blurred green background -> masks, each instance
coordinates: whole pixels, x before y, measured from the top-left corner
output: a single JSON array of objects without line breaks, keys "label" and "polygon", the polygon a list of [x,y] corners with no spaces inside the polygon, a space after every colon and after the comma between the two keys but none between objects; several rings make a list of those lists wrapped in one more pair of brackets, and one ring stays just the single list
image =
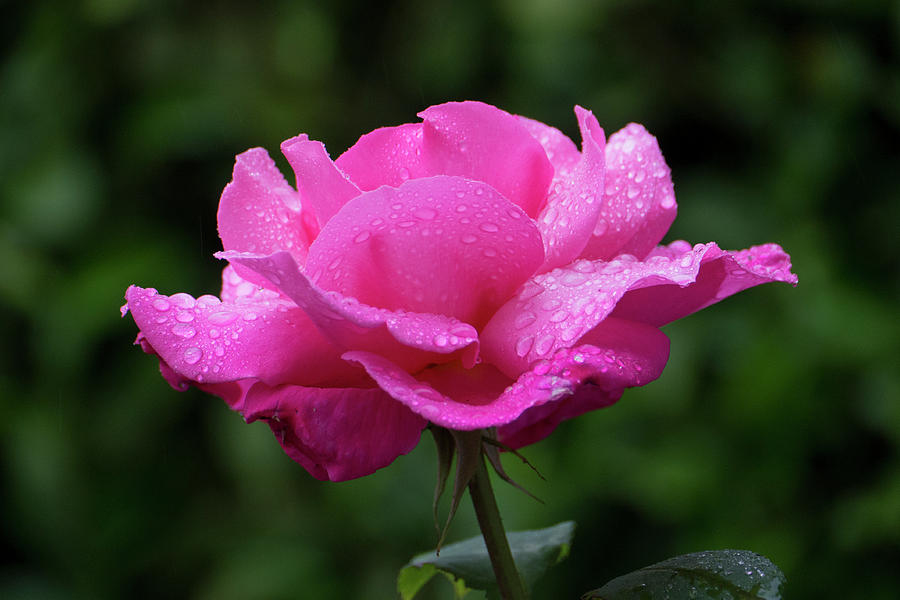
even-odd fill
[{"label": "blurred green background", "polygon": [[[512,458],[508,469],[546,505],[499,484],[500,505],[510,529],[540,528],[570,518],[579,523],[573,555],[540,583],[535,598],[573,598],[619,574],[673,555],[702,549],[747,548],[770,556],[789,577],[788,598],[896,598],[900,590],[900,267],[900,3],[872,1],[667,2],[594,0],[195,3],[170,0],[0,1],[0,427],[2,445],[0,598],[170,598],[225,599],[394,598],[394,576],[408,558],[436,542],[431,518],[434,454],[430,439],[374,476],[342,484],[317,483],[283,454],[264,424],[245,425],[216,398],[170,390],[153,360],[131,345],[137,328],[117,313],[128,283],[199,294],[219,291],[215,207],[239,151],[261,145],[275,155],[279,141],[302,131],[326,143],[334,157],[374,127],[413,121],[418,110],[450,99],[480,99],[554,125],[578,139],[573,104],[591,108],[608,133],[637,120],[658,137],[674,175],[680,215],[666,240],[716,241],[728,249],[777,240],[792,254],[801,285],[760,287],[668,327],[673,358],[657,383],[627,392],[619,405],[562,425],[552,437],[524,451],[548,479],[544,483]],[[450,541],[477,533],[466,503],[450,532]],[[446,597],[440,580],[422,597]]]}]

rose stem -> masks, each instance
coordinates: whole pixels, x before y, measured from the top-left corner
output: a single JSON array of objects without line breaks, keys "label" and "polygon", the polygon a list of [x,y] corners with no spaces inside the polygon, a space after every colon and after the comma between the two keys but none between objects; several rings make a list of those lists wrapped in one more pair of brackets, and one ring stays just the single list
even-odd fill
[{"label": "rose stem", "polygon": [[505,600],[527,600],[528,597],[512,556],[483,456],[479,456],[477,472],[469,483],[469,489],[477,518],[491,561],[501,596]]}]

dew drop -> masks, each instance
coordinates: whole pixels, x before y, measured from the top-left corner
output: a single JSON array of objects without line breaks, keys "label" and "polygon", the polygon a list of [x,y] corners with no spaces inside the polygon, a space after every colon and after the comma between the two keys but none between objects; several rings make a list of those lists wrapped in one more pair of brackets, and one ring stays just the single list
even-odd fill
[{"label": "dew drop", "polygon": [[355,236],[354,241],[356,243],[362,243],[370,238],[370,231],[364,230]]},{"label": "dew drop", "polygon": [[517,329],[521,329],[530,325],[535,321],[537,317],[534,313],[529,311],[526,311],[519,314],[514,321],[514,325]]},{"label": "dew drop", "polygon": [[498,231],[499,227],[495,223],[489,222],[484,222],[479,225],[479,229],[485,232],[494,233]]},{"label": "dew drop", "polygon": [[434,336],[433,341],[434,344],[439,347],[446,347],[448,343],[448,339],[446,335],[442,334],[438,334]]},{"label": "dew drop", "polygon": [[516,344],[515,349],[517,356],[522,357],[526,356],[531,349],[534,340],[533,336],[526,336],[519,339]]},{"label": "dew drop", "polygon": [[666,193],[663,197],[661,201],[661,207],[665,209],[671,209],[675,204],[675,200],[674,196],[670,193]]},{"label": "dew drop", "polygon": [[484,256],[491,258],[496,257],[498,253],[497,252],[494,248],[485,248],[483,251]]},{"label": "dew drop", "polygon": [[213,339],[215,339],[219,338],[221,334],[219,330],[215,328],[213,328],[209,330],[209,337]]},{"label": "dew drop", "polygon": [[464,234],[460,239],[461,242],[467,244],[471,244],[476,242],[478,238],[474,235],[470,234]]},{"label": "dew drop", "polygon": [[164,298],[158,298],[153,301],[153,307],[157,310],[163,312],[169,310],[171,306],[170,302]]},{"label": "dew drop", "polygon": [[172,333],[181,337],[188,339],[192,338],[196,333],[195,329],[188,324],[182,323],[176,323],[172,328]]},{"label": "dew drop", "polygon": [[238,314],[232,312],[224,311],[213,313],[207,317],[209,322],[220,325],[225,325],[235,320]]},{"label": "dew drop", "polygon": [[249,311],[251,312],[247,312],[242,315],[243,319],[244,320],[249,322],[251,321],[255,321],[258,317],[258,316],[255,312]]},{"label": "dew drop", "polygon": [[596,224],[593,233],[593,235],[598,237],[603,235],[607,232],[608,228],[608,223],[605,219],[601,218]]},{"label": "dew drop", "polygon": [[432,208],[428,207],[420,207],[414,211],[414,215],[418,218],[424,220],[433,220],[438,214],[436,210]]},{"label": "dew drop", "polygon": [[634,199],[639,193],[639,188],[635,186],[629,186],[627,190],[627,197],[630,199]]},{"label": "dew drop", "polygon": [[202,355],[202,350],[197,347],[188,347],[184,352],[183,357],[185,362],[192,365],[197,363],[201,359]]},{"label": "dew drop", "polygon": [[537,355],[542,356],[546,355],[552,348],[555,342],[555,336],[548,334],[537,340],[535,345],[534,350]]},{"label": "dew drop", "polygon": [[176,320],[182,323],[188,323],[194,320],[194,316],[193,313],[186,311],[181,311],[176,316]]}]

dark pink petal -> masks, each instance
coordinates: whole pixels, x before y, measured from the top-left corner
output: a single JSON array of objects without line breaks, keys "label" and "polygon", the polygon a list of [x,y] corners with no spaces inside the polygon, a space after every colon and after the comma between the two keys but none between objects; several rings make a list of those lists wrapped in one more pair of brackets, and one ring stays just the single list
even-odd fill
[{"label": "dark pink petal", "polygon": [[[218,211],[218,230],[225,250],[271,253],[280,250],[288,251],[303,265],[310,239],[302,224],[300,196],[286,181],[264,148],[253,148],[237,156],[231,181],[223,190]],[[251,273],[245,271],[244,276],[250,279],[257,278]]]},{"label": "dark pink petal", "polygon": [[478,102],[466,101],[433,106],[418,114],[424,121],[422,159],[428,173],[435,174],[457,175],[488,183],[532,217],[536,216],[543,204],[553,175],[553,169],[544,150],[517,118],[493,106]]},{"label": "dark pink petal", "polygon": [[385,392],[417,414],[440,426],[458,430],[472,430],[510,422],[530,405],[516,398],[508,397],[501,398],[504,390],[512,381],[489,365],[482,364],[468,370],[454,363],[430,368],[414,377],[392,361],[381,355],[370,352],[352,351],[344,355],[345,360],[360,364]]},{"label": "dark pink petal", "polygon": [[310,249],[305,271],[317,286],[380,308],[446,315],[479,327],[532,275],[543,259],[542,242],[537,228],[523,211],[486,184],[457,177],[437,176],[407,181],[398,188],[384,187],[363,194],[345,205],[322,230]]},{"label": "dark pink petal", "polygon": [[560,179],[568,176],[579,162],[581,155],[573,141],[559,130],[543,123],[526,117],[516,115],[517,119],[542,146],[554,170],[554,179]]},{"label": "dark pink petal", "polygon": [[791,272],[790,256],[777,244],[766,244],[739,251],[723,251],[715,243],[695,245],[692,249],[688,243],[681,241],[653,251],[648,258],[647,264],[655,264],[661,272],[666,271],[672,273],[687,265],[698,270],[693,282],[689,286],[669,285],[656,285],[639,289],[634,288],[621,299],[613,312],[613,316],[640,321],[656,326],[660,326],[688,315],[745,289],[768,282],[777,281],[797,285],[798,277]]},{"label": "dark pink petal", "polygon": [[658,378],[665,366],[669,353],[669,341],[667,336],[656,328],[642,324],[609,318],[579,341],[579,347],[558,350],[549,361],[540,361],[513,386],[529,386],[531,393],[549,389],[557,401],[540,403],[536,402],[516,420],[498,429],[500,441],[515,449],[538,441],[549,435],[560,422],[615,403],[620,397],[624,388],[644,385]]},{"label": "dark pink petal", "polygon": [[327,292],[311,282],[288,253],[282,252],[267,256],[225,252],[215,256],[246,266],[269,280],[304,311],[324,335],[343,348],[375,351],[387,354],[408,370],[417,370],[428,364],[444,362],[458,358],[469,367],[475,363],[478,353],[478,334],[473,326],[450,317],[437,314],[425,314],[376,308],[360,302],[355,298],[332,291]]},{"label": "dark pink petal", "polygon": [[582,136],[582,152],[576,165],[561,177],[559,171],[554,178],[547,202],[537,219],[537,224],[544,242],[545,260],[539,271],[544,272],[556,267],[568,264],[580,254],[591,236],[601,211],[603,197],[599,191],[604,189],[605,158],[604,153],[605,136],[592,113],[580,107],[575,108]]},{"label": "dark pink petal", "polygon": [[232,407],[241,413],[247,422],[262,420],[268,423],[286,453],[317,479],[339,481],[362,477],[390,464],[396,458],[411,451],[418,443],[425,421],[379,389],[335,388],[314,388],[289,385],[272,387],[256,382]]},{"label": "dark pink petal", "polygon": [[254,378],[273,385],[287,382],[306,385],[314,385],[343,380],[354,375],[339,358],[339,350],[322,336],[306,315],[290,301],[280,298],[271,289],[249,294],[232,303],[224,303],[214,296],[202,296],[196,299],[187,294],[161,295],[154,290],[130,286],[126,293],[126,304],[140,330],[138,341],[146,351],[153,351],[171,371],[166,378],[176,389],[185,389],[189,383],[217,383]]},{"label": "dark pink petal", "polygon": [[335,165],[352,180],[360,190],[369,191],[384,185],[396,187],[408,180],[429,175],[421,161],[421,149],[423,137],[421,123],[412,123],[393,127],[388,127],[377,129],[363,136],[350,148],[335,160]]},{"label": "dark pink petal", "polygon": [[675,244],[667,254],[656,250],[642,263],[629,254],[608,262],[579,260],[566,267],[536,276],[522,287],[514,298],[501,307],[481,333],[483,358],[510,376],[519,373],[534,361],[545,358],[559,348],[570,347],[610,315],[658,326],[691,313],[741,290],[770,281],[797,281],[790,271],[789,257],[774,245],[733,253],[723,251],[714,243],[691,247],[685,243]]},{"label": "dark pink petal", "polygon": [[[511,424],[510,435],[515,441],[518,430],[528,430],[528,435],[535,435],[537,418],[519,421],[537,407],[559,401],[576,393],[582,385],[588,382],[601,393],[596,396],[602,401],[616,400],[624,387],[641,385],[658,377],[668,357],[668,338],[658,330],[646,325],[613,320],[610,325],[586,337],[587,343],[576,348],[559,350],[547,361],[539,362],[516,378],[506,377],[491,365],[482,364],[468,370],[452,363],[428,368],[414,377],[383,356],[367,352],[347,352],[343,358],[361,364],[383,390],[421,416],[438,425],[457,430],[470,430]],[[574,408],[563,406],[548,412],[551,423],[546,434],[561,420],[575,415]]]},{"label": "dark pink petal", "polygon": [[316,223],[319,229],[349,200],[360,194],[360,190],[334,165],[322,143],[308,139],[305,134],[287,140],[281,144],[281,149],[293,169],[296,176],[297,188],[305,208],[314,215]]},{"label": "dark pink petal", "polygon": [[603,206],[592,236],[581,255],[584,258],[609,260],[619,254],[632,254],[642,259],[662,239],[675,217],[677,210],[670,171],[661,153],[656,139],[640,125],[633,123],[611,136],[606,147],[606,172]]}]

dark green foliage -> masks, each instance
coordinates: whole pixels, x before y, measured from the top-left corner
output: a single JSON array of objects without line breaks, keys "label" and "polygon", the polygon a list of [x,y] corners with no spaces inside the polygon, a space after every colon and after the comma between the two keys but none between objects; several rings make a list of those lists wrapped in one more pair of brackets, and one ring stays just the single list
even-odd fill
[{"label": "dark green foliage", "polygon": [[[867,600],[894,599],[900,586],[900,319],[900,169],[900,18],[895,2],[657,2],[649,1],[227,2],[14,0],[0,3],[0,463],[1,555],[0,598],[390,598],[403,561],[435,541],[431,505],[436,459],[430,441],[382,472],[347,484],[319,484],[288,460],[263,424],[245,425],[216,398],[170,390],[151,359],[130,345],[137,329],[116,314],[128,283],[199,294],[219,291],[215,209],[237,152],[260,145],[276,155],[279,141],[302,131],[326,143],[334,157],[374,127],[414,120],[415,111],[448,99],[478,98],[549,123],[578,138],[572,104],[590,107],[609,134],[634,119],[656,134],[673,172],[680,214],[667,240],[716,241],[728,249],[777,240],[792,254],[801,285],[759,287],[665,329],[672,340],[672,359],[658,383],[626,392],[620,404],[568,423],[524,454],[549,481],[543,482],[513,456],[504,457],[509,476],[547,503],[541,505],[505,483],[495,485],[507,528],[519,531],[571,519],[580,525],[571,556],[537,583],[534,598],[575,598],[599,583],[670,556],[711,548],[745,547],[771,558],[787,575],[792,599],[839,597],[848,590]],[[477,534],[473,513],[464,501],[447,536],[452,541]]]}]

